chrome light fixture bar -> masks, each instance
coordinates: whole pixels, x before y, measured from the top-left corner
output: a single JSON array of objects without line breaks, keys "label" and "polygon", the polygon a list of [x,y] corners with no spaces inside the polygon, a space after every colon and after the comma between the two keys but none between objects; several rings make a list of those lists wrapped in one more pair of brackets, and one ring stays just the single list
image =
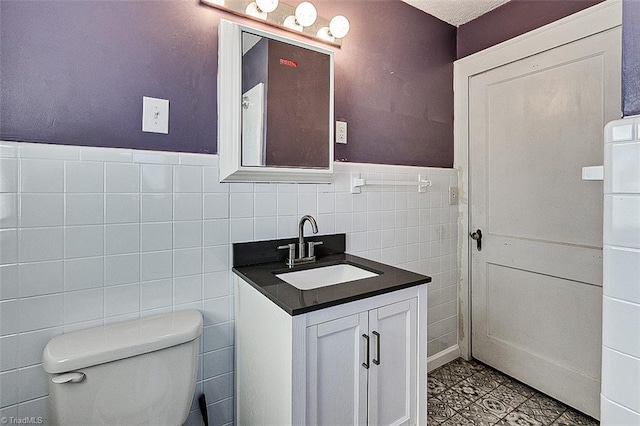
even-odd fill
[{"label": "chrome light fixture bar", "polygon": [[276,0],[200,0],[203,4],[246,18],[297,34],[328,44],[339,47],[342,43],[342,38],[346,36],[349,30],[349,22],[346,17],[339,15],[330,20],[317,15],[316,7],[310,1],[303,1],[294,7]]}]

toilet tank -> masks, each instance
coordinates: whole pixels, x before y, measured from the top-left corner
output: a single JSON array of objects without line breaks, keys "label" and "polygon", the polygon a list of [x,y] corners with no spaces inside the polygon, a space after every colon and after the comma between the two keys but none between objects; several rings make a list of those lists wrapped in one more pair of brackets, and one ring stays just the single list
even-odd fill
[{"label": "toilet tank", "polygon": [[43,368],[49,375],[49,393],[50,417],[55,425],[182,425],[188,416],[194,394],[197,374],[199,342],[202,331],[202,315],[199,311],[189,310],[144,318],[77,331],[57,336],[46,345],[43,355]]}]

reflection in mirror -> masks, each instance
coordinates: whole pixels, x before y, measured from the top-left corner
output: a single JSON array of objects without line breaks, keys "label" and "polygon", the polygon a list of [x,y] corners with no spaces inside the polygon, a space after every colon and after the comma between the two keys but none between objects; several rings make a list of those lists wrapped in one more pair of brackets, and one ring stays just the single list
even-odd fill
[{"label": "reflection in mirror", "polygon": [[241,165],[252,167],[284,167],[329,168],[330,94],[330,58],[327,54],[243,31],[242,36],[242,151]]},{"label": "reflection in mirror", "polygon": [[332,181],[333,164],[334,76],[333,52],[323,47],[288,38],[225,20],[220,20],[219,28],[218,77],[218,145],[220,182],[273,182],[328,183]]}]

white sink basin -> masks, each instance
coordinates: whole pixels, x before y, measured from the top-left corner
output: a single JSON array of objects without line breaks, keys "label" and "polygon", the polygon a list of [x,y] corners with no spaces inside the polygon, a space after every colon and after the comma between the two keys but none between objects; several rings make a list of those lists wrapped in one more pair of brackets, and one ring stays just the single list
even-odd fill
[{"label": "white sink basin", "polygon": [[299,271],[276,274],[277,277],[301,290],[308,290],[356,280],[378,276],[379,274],[348,264],[338,264],[329,266]]}]

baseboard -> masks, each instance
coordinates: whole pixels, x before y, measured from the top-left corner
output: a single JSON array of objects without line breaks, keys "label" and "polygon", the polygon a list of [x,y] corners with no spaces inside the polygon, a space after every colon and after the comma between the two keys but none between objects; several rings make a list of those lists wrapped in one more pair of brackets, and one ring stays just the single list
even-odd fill
[{"label": "baseboard", "polygon": [[451,347],[432,356],[427,358],[427,371],[430,372],[435,369],[449,362],[454,360],[460,356],[460,349],[458,345],[455,345]]}]

